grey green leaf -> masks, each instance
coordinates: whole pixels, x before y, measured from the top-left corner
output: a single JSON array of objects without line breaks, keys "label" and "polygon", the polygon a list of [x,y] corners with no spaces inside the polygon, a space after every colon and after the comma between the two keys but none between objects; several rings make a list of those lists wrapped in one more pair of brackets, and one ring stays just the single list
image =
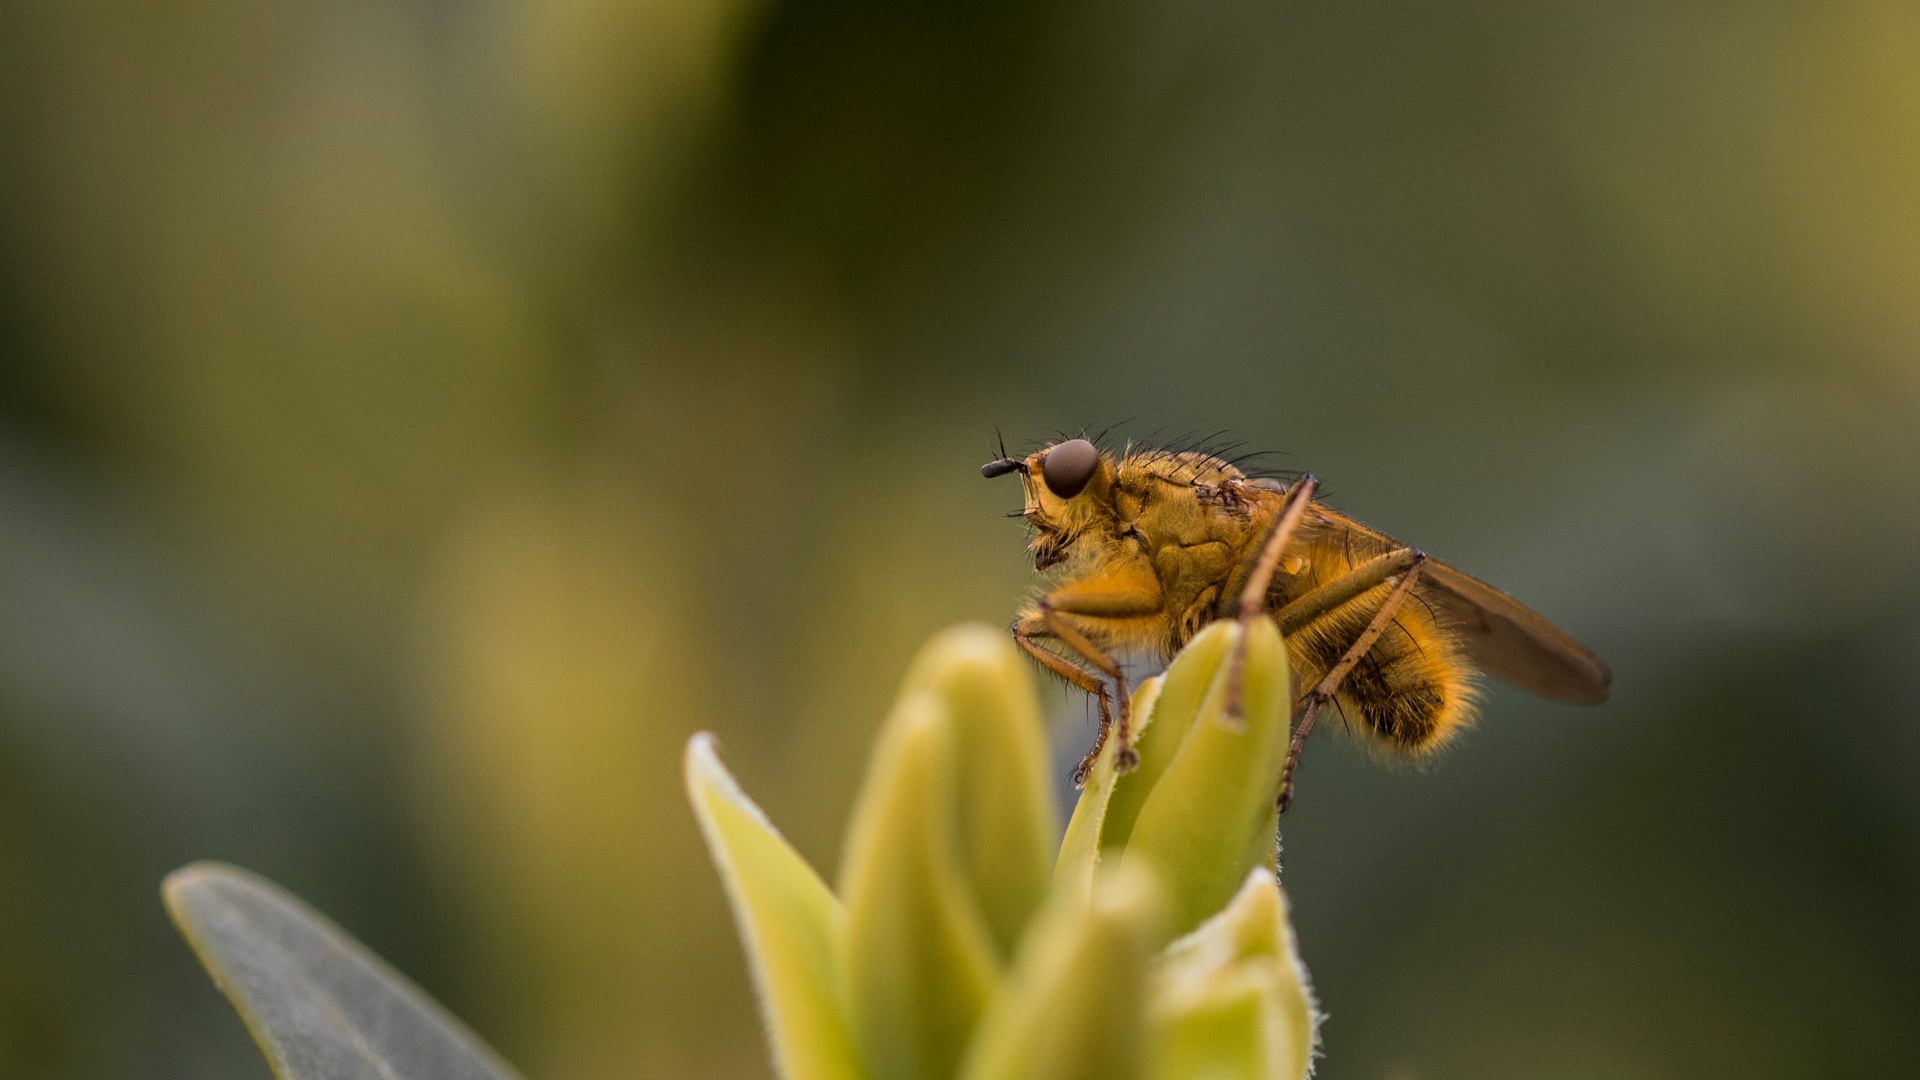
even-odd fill
[{"label": "grey green leaf", "polygon": [[280,1080],[519,1080],[513,1069],[430,997],[337,926],[273,883],[236,867],[202,861],[173,872],[163,883],[163,896],[171,916],[221,990],[229,997]]}]

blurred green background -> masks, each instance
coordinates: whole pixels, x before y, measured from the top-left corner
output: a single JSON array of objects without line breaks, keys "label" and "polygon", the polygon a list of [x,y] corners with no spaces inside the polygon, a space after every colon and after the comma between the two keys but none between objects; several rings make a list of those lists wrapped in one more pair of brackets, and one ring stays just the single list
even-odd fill
[{"label": "blurred green background", "polygon": [[[1920,1076],[1920,10],[1902,0],[1462,3],[896,0],[23,0],[0,11],[0,1075],[38,1080],[266,1077],[245,1033],[164,920],[157,881],[193,857],[235,860],[293,887],[437,994],[536,1080],[768,1076],[739,950],[678,787],[678,747],[702,727],[797,845],[829,872],[869,739],[914,648],[958,619],[1005,622],[1031,584],[1013,482],[980,480],[996,425],[1014,442],[1134,417],[1130,433],[1226,431],[1324,478],[1331,503],[1510,590],[1596,647],[1616,670],[1614,702],[1582,711],[1493,687],[1480,729],[1430,769],[1384,769],[1337,736],[1314,741],[1284,830],[1286,887],[1327,1010],[1325,1079]],[[1047,685],[1066,761],[1092,731],[1085,700]]]}]

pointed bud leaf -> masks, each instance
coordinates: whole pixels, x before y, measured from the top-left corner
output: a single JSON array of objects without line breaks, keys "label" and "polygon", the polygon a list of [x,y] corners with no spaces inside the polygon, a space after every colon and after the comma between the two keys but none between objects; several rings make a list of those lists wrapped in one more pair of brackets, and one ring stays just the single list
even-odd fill
[{"label": "pointed bud leaf", "polygon": [[1192,1080],[1212,1076],[1260,1077],[1264,1080],[1302,1080],[1308,1075],[1317,1039],[1318,1013],[1304,965],[1299,958],[1283,892],[1271,872],[1255,868],[1229,905],[1190,934],[1169,946],[1160,959],[1152,1005],[1153,1080]]},{"label": "pointed bud leaf", "polygon": [[712,735],[701,732],[688,741],[683,770],[689,798],[732,907],[758,995],[776,1069],[783,1080],[860,1080],[861,1075],[843,1005],[841,985],[846,917],[841,905],[817,874],[771,825],[758,807],[743,793],[717,756]]},{"label": "pointed bud leaf", "polygon": [[[1289,743],[1290,679],[1285,647],[1271,618],[1250,623],[1244,672],[1243,723],[1229,724],[1224,717],[1227,663],[1216,664],[1218,669],[1178,749],[1148,793],[1126,842],[1126,858],[1147,860],[1168,892],[1170,933],[1190,931],[1232,898],[1251,867],[1270,860],[1277,821],[1274,804]],[[1170,670],[1161,703],[1171,705],[1176,688],[1176,671]],[[1237,624],[1227,624],[1230,641],[1240,633]],[[1175,719],[1170,708],[1155,724]]]},{"label": "pointed bud leaf", "polygon": [[[1090,899],[1108,807],[1116,785],[1115,763],[1117,740],[1109,739],[1088,774],[1061,844],[1054,871],[1054,889],[1067,891],[1083,907]],[[1157,676],[1145,680],[1132,696],[1132,714],[1137,733],[1143,740],[1152,725],[1164,677]]]},{"label": "pointed bud leaf", "polygon": [[941,633],[922,649],[906,677],[903,695],[926,691],[942,699],[951,723],[955,765],[955,829],[960,861],[1002,958],[1011,959],[1027,923],[1046,897],[1058,833],[1057,812],[1049,781],[1050,758],[1027,666],[1005,634],[980,624],[964,624]]},{"label": "pointed bud leaf", "polygon": [[1014,976],[1004,984],[980,1028],[960,1075],[963,1080],[1127,1080],[1144,1076],[1148,1056],[1145,991],[1150,953],[1159,936],[1159,891],[1145,867],[1123,865],[1099,876],[1089,907],[1064,896],[1049,907],[1025,941]]},{"label": "pointed bud leaf", "polygon": [[1207,1080],[1224,1077],[1245,1077],[1260,1080],[1300,1080],[1305,1073],[1284,1071],[1288,1040],[1279,1021],[1278,994],[1271,972],[1263,969],[1235,969],[1218,974],[1207,986],[1164,1016],[1155,1017],[1150,1074],[1153,1080]]},{"label": "pointed bud leaf", "polygon": [[941,697],[923,691],[902,697],[882,730],[850,827],[839,890],[848,908],[847,972],[851,1023],[868,1075],[875,1080],[944,1080],[952,1076],[1000,972],[992,934],[965,875],[955,837],[954,751],[950,717]]},{"label": "pointed bud leaf", "polygon": [[1155,703],[1152,724],[1137,736],[1138,767],[1115,782],[1100,842],[1101,847],[1121,847],[1126,845],[1145,801],[1178,754],[1206,696],[1225,661],[1236,632],[1232,621],[1217,621],[1201,631],[1178,654],[1162,678],[1163,682]]}]

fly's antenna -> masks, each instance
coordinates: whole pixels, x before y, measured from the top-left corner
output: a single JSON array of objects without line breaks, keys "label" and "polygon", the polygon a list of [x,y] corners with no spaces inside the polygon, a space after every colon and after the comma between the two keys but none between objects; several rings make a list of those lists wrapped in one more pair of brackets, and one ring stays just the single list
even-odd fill
[{"label": "fly's antenna", "polygon": [[1024,462],[1007,455],[1002,434],[996,424],[996,444],[1000,457],[980,467],[983,477],[994,478],[1016,471],[1026,474],[1029,468]]}]

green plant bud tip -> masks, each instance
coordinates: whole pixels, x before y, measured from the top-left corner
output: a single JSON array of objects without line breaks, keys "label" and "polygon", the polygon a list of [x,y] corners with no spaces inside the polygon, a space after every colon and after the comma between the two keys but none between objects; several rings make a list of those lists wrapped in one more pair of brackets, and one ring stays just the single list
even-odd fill
[{"label": "green plant bud tip", "polygon": [[1089,905],[1067,895],[1057,897],[1025,940],[1014,975],[1001,988],[976,1037],[960,1075],[965,1080],[1127,1080],[1144,1077],[1150,1057],[1145,1007],[1150,952],[1160,933],[1160,891],[1148,870],[1138,866],[1121,866],[1099,874]]},{"label": "green plant bud tip", "polygon": [[842,981],[847,920],[840,901],[743,792],[718,758],[712,736],[701,732],[688,741],[683,771],[689,799],[733,910],[759,1000],[775,1066],[783,1080],[858,1080],[861,1076],[846,1016]]},{"label": "green plant bud tip", "polygon": [[[1193,720],[1187,724],[1180,745],[1147,794],[1126,843],[1125,858],[1149,861],[1169,893],[1169,932],[1183,934],[1220,909],[1234,895],[1251,867],[1269,859],[1276,822],[1275,802],[1289,742],[1290,676],[1285,647],[1271,618],[1249,623],[1244,672],[1243,723],[1229,723],[1225,715],[1228,665],[1223,654]],[[1179,718],[1176,710],[1192,692],[1177,659],[1161,694],[1154,729]],[[1227,646],[1241,631],[1229,624]]]},{"label": "green plant bud tip", "polygon": [[979,624],[962,624],[939,634],[920,651],[906,678],[902,696],[929,692],[942,700],[951,726],[955,771],[954,829],[960,861],[1001,956],[1010,960],[1026,924],[1045,899],[1053,866],[1059,816],[1049,782],[1050,756],[1027,666],[1005,633]]},{"label": "green plant bud tip", "polygon": [[847,980],[852,1026],[867,1074],[875,1080],[946,1080],[954,1074],[971,1033],[1000,975],[992,934],[964,872],[955,834],[955,767],[951,717],[942,696],[919,691],[902,698],[884,726],[850,827],[840,889],[848,910]]},{"label": "green plant bud tip", "polygon": [[1320,1018],[1304,965],[1299,958],[1283,894],[1272,874],[1263,868],[1252,871],[1231,903],[1193,932],[1169,945],[1158,962],[1151,1013],[1154,1032],[1154,1080],[1177,1080],[1222,1075],[1301,1080],[1310,1072]]}]

